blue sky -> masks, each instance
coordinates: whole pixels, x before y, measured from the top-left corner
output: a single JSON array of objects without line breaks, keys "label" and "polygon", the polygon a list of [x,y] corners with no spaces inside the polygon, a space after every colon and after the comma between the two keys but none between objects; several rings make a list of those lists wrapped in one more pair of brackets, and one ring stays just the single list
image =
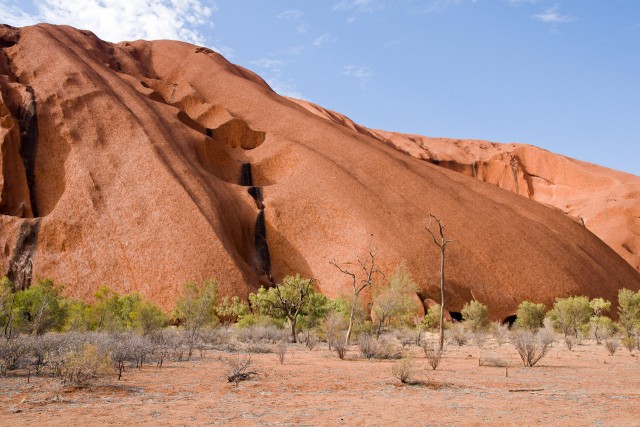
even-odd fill
[{"label": "blue sky", "polygon": [[532,144],[561,154],[640,175],[640,0],[333,0],[329,1],[149,0],[0,0],[0,21],[22,26],[39,21],[63,23],[90,29],[103,38],[114,41],[136,38],[173,38],[214,47],[232,61],[260,73],[280,94],[303,98],[340,112],[368,127],[433,136],[485,139],[498,142],[518,142]]}]

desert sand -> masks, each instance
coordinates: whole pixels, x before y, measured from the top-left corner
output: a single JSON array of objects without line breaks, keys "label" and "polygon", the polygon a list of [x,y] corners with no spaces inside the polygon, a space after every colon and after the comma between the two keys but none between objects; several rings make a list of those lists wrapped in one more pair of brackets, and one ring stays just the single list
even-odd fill
[{"label": "desert sand", "polygon": [[[404,385],[391,375],[391,368],[397,361],[370,361],[359,357],[355,345],[342,361],[323,344],[311,351],[301,346],[291,346],[282,366],[274,354],[253,354],[253,367],[260,374],[257,378],[234,385],[226,381],[227,365],[221,360],[234,355],[212,350],[202,358],[187,362],[172,362],[161,368],[146,366],[141,370],[129,369],[120,382],[114,379],[85,388],[63,387],[54,379],[35,377],[27,384],[25,375],[11,375],[0,382],[0,417],[3,425],[184,425],[258,426],[263,425],[329,426],[338,425],[370,426],[487,425],[637,425],[640,414],[640,394],[637,374],[640,362],[623,348],[610,357],[604,348],[588,341],[570,351],[557,341],[548,355],[532,368],[521,367],[515,349],[508,343],[499,348],[492,340],[483,347],[448,345],[440,366],[434,371],[428,366],[421,350],[413,345],[404,352],[415,357],[417,385]],[[479,359],[490,357],[511,364],[506,378],[504,367],[479,366]]]}]

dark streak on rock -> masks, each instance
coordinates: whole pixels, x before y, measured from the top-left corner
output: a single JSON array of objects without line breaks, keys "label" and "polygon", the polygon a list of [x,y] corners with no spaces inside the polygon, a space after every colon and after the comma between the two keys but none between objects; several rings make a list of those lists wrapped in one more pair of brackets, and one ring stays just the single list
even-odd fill
[{"label": "dark streak on rock", "polygon": [[32,282],[33,264],[33,258],[37,244],[37,240],[40,224],[39,218],[32,221],[26,220],[22,222],[17,242],[13,252],[13,255],[9,263],[9,268],[6,275],[15,285],[17,290],[23,290],[29,288]]}]

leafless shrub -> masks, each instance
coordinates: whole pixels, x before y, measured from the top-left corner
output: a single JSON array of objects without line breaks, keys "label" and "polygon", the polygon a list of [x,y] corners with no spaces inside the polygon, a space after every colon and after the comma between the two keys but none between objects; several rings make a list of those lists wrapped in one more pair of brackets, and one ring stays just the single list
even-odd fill
[{"label": "leafless shrub", "polygon": [[509,362],[498,358],[492,357],[481,357],[479,360],[479,366],[488,367],[509,367],[512,365]]},{"label": "leafless shrub", "polygon": [[284,341],[280,341],[277,345],[276,349],[276,353],[277,353],[279,363],[282,364],[284,363],[285,357],[289,346],[288,342]]},{"label": "leafless shrub", "polygon": [[423,331],[416,330],[412,330],[408,328],[403,328],[397,330],[395,334],[396,338],[401,344],[403,348],[408,347],[414,344],[419,345],[420,339]]},{"label": "leafless shrub", "polygon": [[252,364],[251,355],[241,356],[227,358],[224,360],[229,369],[229,373],[227,377],[228,382],[233,382],[237,385],[242,381],[249,380],[258,375],[257,371],[248,371]]},{"label": "leafless shrub", "polygon": [[567,347],[570,351],[578,344],[578,338],[574,336],[568,335],[564,337],[564,340]]},{"label": "leafless shrub", "polygon": [[362,334],[358,340],[358,347],[362,356],[368,359],[373,359],[375,352],[374,350],[375,340],[372,335],[366,334]]},{"label": "leafless shrub", "polygon": [[29,348],[27,338],[24,336],[16,336],[10,339],[0,339],[0,371],[6,375],[6,372],[12,370],[19,369],[27,356],[28,356]]},{"label": "leafless shrub", "polygon": [[290,336],[289,332],[271,325],[267,326],[260,325],[256,325],[238,329],[236,333],[237,340],[243,343],[252,343],[250,344],[261,343],[274,344],[281,340],[288,339]]},{"label": "leafless shrub", "polygon": [[343,315],[339,313],[334,312],[330,312],[323,321],[321,325],[322,331],[324,334],[330,350],[331,350],[333,345],[338,341],[344,340],[346,332],[347,325],[347,321]]},{"label": "leafless shrub", "polygon": [[632,336],[628,336],[624,338],[623,337],[622,342],[623,346],[628,350],[631,355],[633,355],[633,351],[637,348],[638,344],[638,342],[636,338]]},{"label": "leafless shrub", "polygon": [[447,331],[447,340],[456,344],[459,346],[465,345],[469,340],[469,336],[467,332],[464,328],[462,324],[458,323],[453,323]]},{"label": "leafless shrub", "polygon": [[371,335],[367,334],[363,334],[359,337],[358,346],[363,357],[370,359],[400,359],[402,356],[402,349],[398,347],[386,339],[382,338],[377,340]]},{"label": "leafless shrub", "polygon": [[614,337],[615,338],[610,338],[605,340],[605,346],[610,356],[614,355],[618,349],[620,345],[620,343],[618,339]]},{"label": "leafless shrub", "polygon": [[422,344],[422,348],[424,352],[428,363],[434,371],[439,365],[444,353],[444,349],[440,349],[439,343],[434,340],[424,340]]},{"label": "leafless shrub", "polygon": [[268,354],[273,352],[273,350],[271,346],[264,344],[251,344],[246,347],[246,352],[254,354]]},{"label": "leafless shrub", "polygon": [[305,345],[308,350],[313,350],[316,346],[318,342],[318,336],[313,332],[311,332],[307,331],[304,342],[305,342]]},{"label": "leafless shrub", "polygon": [[524,366],[531,367],[535,365],[540,359],[546,355],[553,341],[553,336],[544,330],[541,330],[536,333],[525,330],[516,330],[511,333],[511,342],[514,345],[520,356]]},{"label": "leafless shrub", "polygon": [[395,363],[392,367],[392,375],[399,380],[404,384],[410,384],[415,371],[415,366],[414,362],[412,358],[404,358]]},{"label": "leafless shrub", "polygon": [[345,342],[341,340],[336,340],[333,344],[335,350],[339,358],[339,359],[344,360],[345,357],[348,350],[348,347]]},{"label": "leafless shrub", "polygon": [[476,332],[471,333],[471,338],[473,342],[479,349],[483,348],[486,341],[487,336],[484,332],[480,331],[476,331]]},{"label": "leafless shrub", "polygon": [[496,341],[499,347],[508,341],[508,337],[509,329],[508,325],[504,324],[504,325],[499,322],[495,322],[491,330],[491,334]]}]

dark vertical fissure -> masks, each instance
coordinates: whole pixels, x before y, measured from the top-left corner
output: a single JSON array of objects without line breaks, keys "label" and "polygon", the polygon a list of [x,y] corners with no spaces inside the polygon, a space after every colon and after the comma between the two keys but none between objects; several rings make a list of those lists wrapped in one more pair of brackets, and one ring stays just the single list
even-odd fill
[{"label": "dark vertical fissure", "polygon": [[249,187],[248,192],[256,202],[256,204],[257,208],[261,210],[264,208],[263,201],[263,194],[262,187]]},{"label": "dark vertical fissure", "polygon": [[271,263],[269,250],[266,233],[266,225],[264,211],[265,207],[263,203],[263,192],[262,187],[253,185],[252,168],[251,163],[243,163],[241,166],[241,173],[239,183],[243,186],[249,187],[248,192],[255,201],[259,211],[255,224],[254,231],[254,246],[256,253],[256,271],[259,276],[266,275],[270,282],[272,281],[271,274]]},{"label": "dark vertical fissure", "polygon": [[37,202],[35,179],[35,167],[37,151],[38,135],[38,122],[36,104],[36,98],[33,89],[27,85],[27,92],[30,99],[20,107],[18,123],[20,132],[20,154],[24,165],[32,212],[34,217],[39,217]]},{"label": "dark vertical fissure", "polygon": [[25,220],[21,225],[19,235],[13,253],[6,276],[15,284],[17,290],[22,290],[26,289],[31,285],[33,272],[33,258],[37,244],[38,233],[40,225],[40,218],[33,221]]},{"label": "dark vertical fissure", "polygon": [[255,226],[254,243],[257,255],[257,259],[259,271],[266,275],[271,281],[271,266],[270,255],[267,241],[266,230],[266,226],[264,214],[264,209],[261,209],[258,215]]},{"label": "dark vertical fissure", "polygon": [[242,163],[241,167],[240,184],[240,185],[245,186],[253,186],[253,182],[251,164],[249,163]]}]

